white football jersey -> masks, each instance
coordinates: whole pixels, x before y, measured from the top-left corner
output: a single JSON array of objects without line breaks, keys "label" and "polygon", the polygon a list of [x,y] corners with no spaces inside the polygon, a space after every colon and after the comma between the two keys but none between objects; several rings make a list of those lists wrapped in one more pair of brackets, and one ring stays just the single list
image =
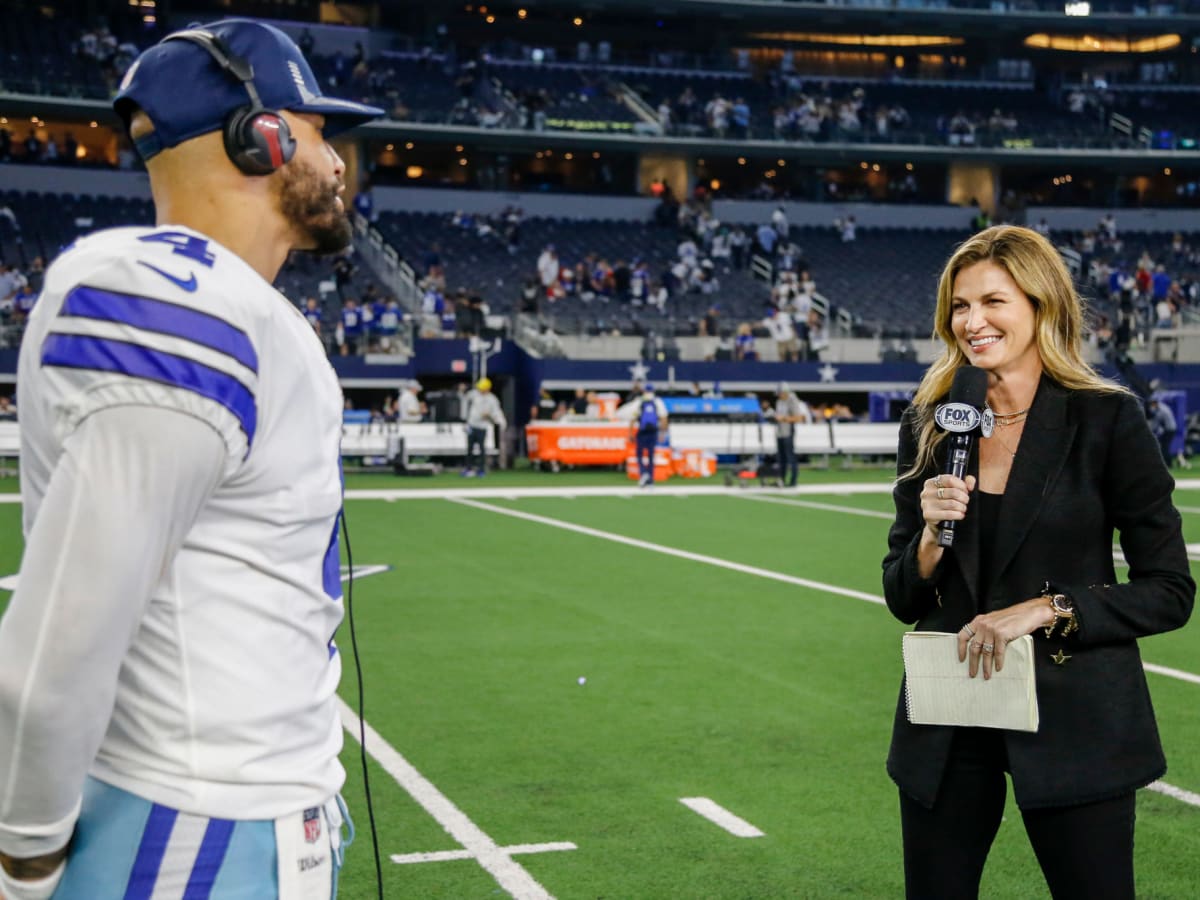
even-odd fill
[{"label": "white football jersey", "polygon": [[224,440],[224,473],[153,591],[122,662],[113,710],[95,710],[108,724],[90,774],[157,803],[205,816],[263,820],[317,805],[340,790],[345,775],[337,757],[343,740],[334,698],[342,666],[332,638],[343,616],[337,529],[343,496],[339,455],[343,395],[314,330],[299,312],[241,258],[197,232],[176,226],[112,229],[81,239],[54,261],[24,338],[20,362],[21,468],[25,532],[28,537],[66,440],[88,415],[110,407],[166,407],[207,422]]}]

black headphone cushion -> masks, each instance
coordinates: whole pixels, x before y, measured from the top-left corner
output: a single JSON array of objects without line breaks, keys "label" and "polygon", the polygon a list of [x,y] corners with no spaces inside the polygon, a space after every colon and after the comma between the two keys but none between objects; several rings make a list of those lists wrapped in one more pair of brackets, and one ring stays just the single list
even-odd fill
[{"label": "black headphone cushion", "polygon": [[284,165],[293,157],[296,149],[296,142],[285,119],[277,112],[252,106],[243,106],[231,113],[226,122],[223,132],[225,146],[228,156],[243,173],[251,175],[268,175]]}]

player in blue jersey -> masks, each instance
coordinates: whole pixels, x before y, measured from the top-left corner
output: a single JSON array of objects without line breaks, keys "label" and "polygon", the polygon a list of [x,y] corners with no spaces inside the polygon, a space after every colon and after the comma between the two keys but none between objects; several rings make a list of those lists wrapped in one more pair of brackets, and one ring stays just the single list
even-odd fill
[{"label": "player in blue jersey", "polygon": [[0,624],[0,895],[10,900],[140,898],[329,898],[335,894],[342,849],[342,734],[336,696],[341,660],[332,638],[342,618],[339,561],[341,391],[319,340],[302,313],[270,286],[290,250],[330,253],[348,246],[352,233],[341,198],[345,166],[327,139],[382,113],[372,107],[324,97],[298,48],[280,30],[248,20],[228,20],[174,34],[140,55],[114,102],[148,167],[158,226],[103,231],[78,241],[51,266],[25,335],[19,363],[25,550],[18,587]]}]

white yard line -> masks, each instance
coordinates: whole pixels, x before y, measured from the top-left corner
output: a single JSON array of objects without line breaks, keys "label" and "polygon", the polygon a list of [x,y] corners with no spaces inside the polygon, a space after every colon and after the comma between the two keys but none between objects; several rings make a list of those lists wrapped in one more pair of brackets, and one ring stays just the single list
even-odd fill
[{"label": "white yard line", "polygon": [[465,498],[448,498],[453,502],[478,509],[557,528],[662,554],[755,576],[878,604],[884,604],[883,598],[863,592],[714,557],[670,547],[547,517],[488,504]]},{"label": "white yard line", "polygon": [[1185,790],[1161,781],[1155,781],[1148,785],[1146,789],[1154,791],[1193,806],[1200,807],[1200,794]]},{"label": "white yard line", "polygon": [[360,717],[338,696],[337,703],[343,727],[357,742],[361,725],[365,730],[368,754],[424,809],[479,863],[509,895],[517,900],[553,900],[552,896],[521,866],[513,860],[508,849],[500,846],[461,811],[457,806],[422,775],[369,724],[361,722]]},{"label": "white yard line", "polygon": [[1147,662],[1143,662],[1143,666],[1146,671],[1183,681],[1200,685],[1200,676],[1192,673]]},{"label": "white yard line", "polygon": [[760,837],[764,836],[764,832],[706,797],[692,797],[690,798],[680,798],[680,802],[701,816],[717,825],[735,836],[746,838]]},{"label": "white yard line", "polygon": [[742,492],[733,495],[741,499],[791,506],[808,508],[881,519],[890,521],[895,519],[894,513],[824,503],[797,499],[789,499],[785,497],[776,495],[750,494]]}]

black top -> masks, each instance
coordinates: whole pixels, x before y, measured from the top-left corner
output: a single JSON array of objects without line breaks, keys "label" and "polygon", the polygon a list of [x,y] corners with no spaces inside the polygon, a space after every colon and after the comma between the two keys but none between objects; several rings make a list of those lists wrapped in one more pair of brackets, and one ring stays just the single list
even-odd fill
[{"label": "black top", "polygon": [[[972,504],[977,504],[976,514],[978,519],[979,538],[981,550],[980,556],[979,583],[981,595],[988,599],[992,582],[992,573],[995,560],[995,548],[1001,504],[1004,495],[984,492],[980,489]],[[993,604],[987,601],[986,606],[990,610]]]}]

